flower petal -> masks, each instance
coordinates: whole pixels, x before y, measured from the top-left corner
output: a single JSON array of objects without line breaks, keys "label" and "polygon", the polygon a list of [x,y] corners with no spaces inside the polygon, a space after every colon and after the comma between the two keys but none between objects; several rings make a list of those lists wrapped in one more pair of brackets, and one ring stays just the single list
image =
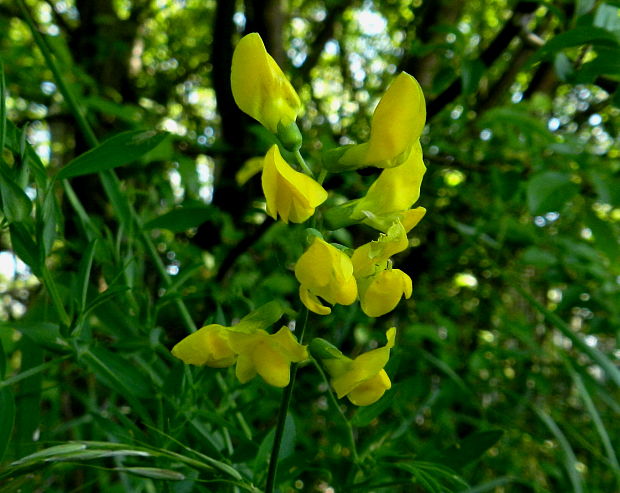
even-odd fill
[{"label": "flower petal", "polygon": [[388,341],[386,346],[369,351],[358,356],[354,359],[346,371],[332,379],[331,383],[339,398],[349,393],[355,388],[364,382],[372,378],[382,370],[389,360],[390,350],[394,345],[396,329],[393,327],[388,330],[386,334]]},{"label": "flower petal", "polygon": [[370,187],[366,195],[357,202],[352,215],[353,219],[362,219],[368,215],[363,212],[368,211],[374,215],[379,215],[408,210],[419,198],[422,180],[426,170],[422,157],[422,150],[419,139],[413,147],[406,161],[401,165],[391,168],[384,169]]},{"label": "flower petal", "polygon": [[291,361],[284,356],[277,348],[266,342],[262,342],[252,353],[253,362],[257,372],[268,384],[278,387],[285,387],[290,382],[290,367]]},{"label": "flower petal", "polygon": [[331,308],[325,306],[319,301],[318,297],[314,295],[302,284],[299,289],[300,299],[306,308],[314,313],[321,315],[329,315],[331,312]]},{"label": "flower petal", "polygon": [[354,405],[361,406],[366,406],[372,404],[381,398],[385,392],[387,390],[391,388],[391,382],[385,370],[381,370],[378,374],[365,382],[359,385],[348,394],[347,397]]},{"label": "flower petal", "polygon": [[218,368],[231,366],[235,362],[236,354],[230,346],[228,338],[228,328],[216,324],[212,324],[202,328],[186,337],[174,346],[172,350],[172,354],[187,364],[191,364],[199,366],[205,365]]},{"label": "flower petal", "polygon": [[396,77],[383,96],[374,112],[371,124],[370,138],[367,143],[352,146],[344,152],[338,161],[341,165],[354,167],[371,166],[386,168],[397,166],[406,159],[413,144],[419,137],[424,127],[426,116],[426,107],[423,93],[417,81],[409,74],[403,72]]},{"label": "flower petal", "polygon": [[231,74],[231,85],[234,98],[240,109],[257,120],[273,133],[277,133],[279,124],[286,126],[294,122],[301,111],[301,102],[296,92],[273,58],[267,52],[259,33],[251,33],[242,38],[237,45],[233,54]]},{"label": "flower petal", "polygon": [[296,223],[300,223],[305,221],[314,214],[315,208],[325,201],[328,195],[325,189],[313,179],[302,173],[295,171],[282,157],[276,144],[270,148],[265,157],[262,176],[262,186],[267,204],[267,214],[276,220],[278,216],[286,223],[290,220]]},{"label": "flower petal", "polygon": [[251,352],[246,354],[240,354],[237,360],[235,371],[237,379],[242,383],[246,383],[255,377],[257,373],[257,371]]},{"label": "flower petal", "polygon": [[378,273],[372,279],[365,290],[360,295],[362,312],[371,317],[378,317],[390,312],[397,306],[402,297],[409,298],[412,293],[412,282],[410,277],[405,273],[399,269],[389,269]]}]

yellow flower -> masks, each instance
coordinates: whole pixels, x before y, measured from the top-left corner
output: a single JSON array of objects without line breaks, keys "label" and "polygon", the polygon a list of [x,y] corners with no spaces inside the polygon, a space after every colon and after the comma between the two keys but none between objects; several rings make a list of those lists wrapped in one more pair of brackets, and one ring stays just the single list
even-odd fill
[{"label": "yellow flower", "polygon": [[400,222],[395,222],[389,228],[387,234],[380,234],[378,240],[367,243],[355,249],[351,259],[353,265],[355,278],[360,278],[375,274],[378,269],[382,270],[386,268],[389,258],[394,255],[405,250],[408,246],[408,242],[405,229]]},{"label": "yellow flower", "polygon": [[217,368],[232,366],[236,361],[236,374],[241,383],[247,382],[258,373],[268,384],[280,387],[288,385],[290,378],[290,362],[300,362],[308,358],[306,346],[300,345],[288,327],[282,327],[276,334],[268,334],[264,329],[279,319],[283,311],[279,302],[269,302],[246,315],[237,325],[230,327],[213,324],[204,327],[180,341],[172,350],[172,354],[186,363],[200,366],[205,365]]},{"label": "yellow flower", "polygon": [[242,384],[250,380],[258,373],[268,384],[278,387],[284,387],[288,385],[290,380],[290,366],[292,362],[300,362],[308,359],[307,347],[298,343],[295,337],[287,327],[282,327],[276,334],[269,334],[263,330],[258,330],[250,333],[238,332],[232,329],[230,335],[230,345],[238,355],[236,370],[236,376]]},{"label": "yellow flower", "polygon": [[267,214],[276,220],[278,216],[286,223],[290,221],[301,224],[314,214],[315,208],[327,199],[327,193],[321,185],[305,174],[295,171],[282,157],[276,144],[270,148],[265,157],[262,175],[262,186],[267,205]]},{"label": "yellow flower", "polygon": [[231,83],[233,95],[236,103],[241,110],[257,120],[265,127],[273,133],[277,134],[282,128],[289,127],[294,123],[302,108],[299,97],[294,89],[275,61],[267,52],[259,33],[252,33],[243,37],[239,42],[233,54],[231,74]]},{"label": "yellow flower", "polygon": [[396,307],[403,296],[408,300],[412,294],[412,280],[406,273],[399,269],[390,269],[388,268],[361,282],[358,282],[358,288],[362,311],[370,317],[378,317],[388,313]]},{"label": "yellow flower", "polygon": [[355,202],[351,218],[362,222],[384,232],[398,218],[408,233],[422,218],[426,210],[421,207],[409,209],[419,199],[421,183],[426,170],[422,157],[422,150],[418,139],[414,145],[407,159],[401,165],[383,170],[377,179],[373,182],[365,196]]},{"label": "yellow flower", "polygon": [[379,317],[393,310],[403,296],[407,299],[412,296],[412,282],[410,276],[398,269],[392,269],[390,257],[406,249],[408,244],[405,228],[400,222],[395,222],[389,228],[387,234],[381,234],[378,240],[362,245],[355,250],[351,258],[354,270],[354,275],[357,281],[358,290],[362,311],[370,317]]},{"label": "yellow flower", "polygon": [[402,72],[395,79],[384,94],[374,112],[371,123],[370,136],[369,140],[365,143],[337,148],[326,153],[325,166],[334,171],[371,166],[386,168],[397,166],[406,160],[411,149],[420,136],[424,126],[426,117],[426,107],[423,93],[417,81],[409,74]]},{"label": "yellow flower", "polygon": [[291,362],[299,362],[308,358],[306,347],[298,343],[291,331],[285,326],[272,336],[262,329],[250,329],[240,325],[232,328],[214,324],[201,328],[181,341],[172,349],[172,354],[187,364],[220,368],[232,366],[236,361],[236,375],[241,383],[246,383],[258,373],[268,384],[279,387],[283,387],[289,384]]},{"label": "yellow flower", "polygon": [[300,297],[302,302],[308,309],[317,314],[324,315],[331,313],[331,309],[323,305],[317,297],[322,298],[330,304],[337,304],[348,305],[353,303],[357,297],[357,287],[353,272],[353,266],[350,259],[345,253],[316,236],[310,246],[299,259],[295,267],[295,275],[300,283]]},{"label": "yellow flower", "polygon": [[418,139],[413,146],[405,162],[395,167],[384,169],[369,188],[365,196],[330,209],[325,214],[325,219],[332,228],[337,228],[353,223],[360,222],[385,233],[392,224],[398,221],[402,224],[407,232],[417,225],[426,213],[425,207],[409,208],[419,199],[421,183],[426,170],[422,157],[422,150]]},{"label": "yellow flower", "polygon": [[200,366],[204,365],[216,368],[221,368],[231,366],[236,361],[236,354],[230,345],[229,338],[229,328],[216,324],[212,324],[202,328],[186,337],[174,346],[171,353],[185,363]]},{"label": "yellow flower", "polygon": [[346,395],[354,405],[365,406],[372,404],[381,398],[387,389],[391,389],[391,382],[384,368],[389,359],[391,349],[395,344],[396,328],[392,327],[386,333],[387,343],[384,347],[378,348],[359,355],[353,360],[343,355],[338,350],[322,339],[314,339],[310,346],[311,352],[324,366],[331,378],[331,384],[339,399]]}]

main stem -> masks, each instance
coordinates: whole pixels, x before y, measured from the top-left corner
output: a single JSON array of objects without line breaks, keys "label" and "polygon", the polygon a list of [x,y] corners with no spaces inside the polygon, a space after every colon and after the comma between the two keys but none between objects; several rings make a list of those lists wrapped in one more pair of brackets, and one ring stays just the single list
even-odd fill
[{"label": "main stem", "polygon": [[[273,446],[271,452],[265,491],[265,493],[273,493],[275,486],[277,472],[279,451],[280,451],[286,419],[295,383],[298,364],[294,362],[291,366],[290,384],[284,390],[281,401],[275,433]],[[298,343],[302,344],[309,316],[308,308],[302,308],[302,324]]]}]

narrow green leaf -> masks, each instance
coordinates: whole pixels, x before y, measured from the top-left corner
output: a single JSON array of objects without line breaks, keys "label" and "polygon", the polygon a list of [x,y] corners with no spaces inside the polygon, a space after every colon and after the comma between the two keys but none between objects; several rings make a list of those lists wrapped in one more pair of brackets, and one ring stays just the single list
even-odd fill
[{"label": "narrow green leaf", "polygon": [[138,398],[145,398],[152,397],[153,393],[152,386],[148,379],[126,360],[106,349],[102,347],[92,347],[84,355],[85,358],[96,373],[112,388]]},{"label": "narrow green leaf", "polygon": [[22,189],[11,177],[5,168],[7,167],[2,163],[0,166],[0,192],[2,200],[2,211],[10,223],[19,223],[24,221],[29,218],[32,208],[32,204],[30,199]]},{"label": "narrow green leaf", "polygon": [[1,463],[10,442],[15,420],[15,404],[12,392],[7,388],[2,388],[0,391],[0,463]]},{"label": "narrow green leaf", "polygon": [[213,216],[213,209],[209,207],[184,207],[173,210],[154,219],[148,222],[144,225],[144,229],[153,229],[157,228],[169,230],[173,232],[179,233],[198,226]]},{"label": "narrow green leaf", "polygon": [[583,487],[582,480],[577,467],[577,459],[566,437],[553,419],[549,415],[539,408],[533,407],[534,411],[547,427],[557,440],[564,455],[564,464],[571,484],[575,493],[583,493]]},{"label": "narrow green leaf", "polygon": [[44,460],[50,457],[59,456],[84,450],[87,448],[87,444],[77,443],[67,443],[65,444],[57,445],[42,450],[21,458],[11,463],[12,467],[30,462],[35,462],[40,460]]},{"label": "narrow green leaf", "polygon": [[97,240],[95,239],[89,243],[84,253],[80,262],[80,267],[78,273],[77,291],[78,309],[80,313],[84,311],[86,304],[89,281]]},{"label": "narrow green leaf", "polygon": [[117,135],[107,140],[98,146],[75,158],[62,169],[57,176],[60,180],[108,170],[131,163],[156,147],[167,137],[167,133],[151,131],[129,131]]},{"label": "narrow green leaf", "polygon": [[4,72],[4,68],[2,62],[0,62],[0,157],[1,157],[5,147],[6,129],[6,90]]},{"label": "narrow green leaf", "polygon": [[12,223],[9,227],[12,247],[14,251],[21,260],[29,266],[35,275],[41,278],[40,258],[37,246],[33,240],[30,234],[23,224],[17,223]]},{"label": "narrow green leaf", "polygon": [[551,39],[542,46],[534,56],[530,62],[531,63],[544,59],[548,59],[558,52],[566,48],[588,44],[592,44],[598,46],[617,46],[618,42],[615,36],[607,30],[600,27],[590,26],[579,26],[559,34]]},{"label": "narrow green leaf", "polygon": [[471,462],[478,459],[501,438],[503,434],[503,430],[490,430],[472,433],[456,444],[443,451],[442,454],[446,459],[447,465],[454,469],[460,469]]},{"label": "narrow green leaf", "polygon": [[527,185],[527,202],[529,210],[533,215],[538,215],[553,211],[561,211],[568,200],[569,200],[578,192],[578,186],[572,182],[569,174],[560,172],[548,171],[536,175],[530,179]]},{"label": "narrow green leaf", "polygon": [[179,481],[185,479],[185,475],[181,473],[167,469],[148,467],[117,467],[113,469],[120,472],[124,472],[143,477],[166,480],[172,480]]},{"label": "narrow green leaf", "polygon": [[6,358],[6,354],[3,345],[1,337],[0,339],[0,380],[4,380],[6,373],[6,366],[7,362]]},{"label": "narrow green leaf", "polygon": [[604,370],[608,377],[618,386],[620,386],[620,371],[617,367],[606,355],[596,348],[587,344],[580,335],[576,334],[563,320],[554,313],[549,310],[519,285],[519,281],[512,281],[515,288],[518,292],[552,324],[566,337],[571,340],[575,347],[587,355]]},{"label": "narrow green leaf", "polygon": [[490,491],[499,491],[497,488],[504,485],[512,483],[517,483],[521,484],[528,485],[532,491],[534,490],[533,486],[529,485],[524,481],[516,478],[505,476],[481,484],[474,487],[459,491],[459,493],[484,493]]},{"label": "narrow green leaf", "polygon": [[570,367],[570,372],[580,395],[585,404],[603,444],[607,457],[612,468],[618,472],[620,472],[620,466],[611,439],[595,405],[580,375]]},{"label": "narrow green leaf", "polygon": [[37,223],[39,243],[43,246],[43,256],[47,257],[51,251],[56,237],[56,229],[58,222],[59,211],[51,182],[44,195],[41,207],[37,209]]}]

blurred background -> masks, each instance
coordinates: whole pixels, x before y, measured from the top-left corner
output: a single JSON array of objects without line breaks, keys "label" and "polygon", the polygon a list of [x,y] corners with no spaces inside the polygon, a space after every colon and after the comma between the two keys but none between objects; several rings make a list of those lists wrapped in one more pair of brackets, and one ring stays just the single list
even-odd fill
[{"label": "blurred background", "polygon": [[[239,171],[247,160],[264,154],[274,139],[235,106],[230,89],[230,65],[234,46],[243,34],[257,31],[304,101],[302,152],[311,163],[320,161],[321,151],[368,138],[370,116],[381,95],[400,70],[415,75],[425,92],[428,116],[422,142],[427,170],[419,203],[429,212],[410,234],[410,247],[395,263],[413,278],[414,297],[381,319],[369,319],[358,308],[336,307],[331,318],[311,318],[312,335],[327,338],[349,355],[383,343],[386,328],[397,325],[400,337],[387,370],[395,385],[378,404],[357,410],[346,405],[360,448],[375,465],[376,482],[356,486],[363,491],[611,492],[620,489],[619,443],[620,211],[620,1],[608,1],[298,0],[29,0],[24,3],[97,137],[103,140],[123,131],[158,129],[170,135],[136,163],[117,169],[123,195],[128,198],[164,264],[169,283],[163,282],[139,237],[139,228],[118,219],[113,201],[95,173],[71,179],[73,191],[100,237],[93,253],[70,191],[50,181],[57,205],[54,241],[44,257],[72,320],[80,320],[79,338],[63,325],[37,275],[4,216],[0,236],[0,329],[4,430],[4,477],[6,491],[234,491],[235,486],[209,486],[195,469],[162,458],[159,464],[184,476],[167,482],[123,473],[120,454],[110,463],[59,465],[21,472],[11,462],[44,447],[76,439],[139,444],[186,453],[180,443],[234,465],[248,479],[260,485],[280,393],[258,381],[240,387],[229,370],[185,369],[167,350],[188,333],[174,300],[182,299],[195,323],[231,323],[260,304],[276,298],[298,311],[297,286],[291,268],[303,249],[304,226],[289,226],[266,219],[259,174],[240,184]],[[0,58],[4,66],[6,116],[32,146],[50,176],[90,147],[31,33],[20,1],[0,0]],[[302,369],[293,403],[282,475],[284,491],[353,491],[344,474],[349,455],[344,432],[325,396],[325,386],[312,368]],[[362,196],[378,170],[371,169],[327,178],[332,203]],[[372,240],[377,233],[358,227],[334,232],[332,240],[351,246]],[[33,201],[40,191],[27,176],[21,187]],[[406,457],[414,470],[389,468],[397,457]],[[9,392],[15,401],[14,426],[8,427]],[[467,484],[453,482],[446,471],[426,464],[447,466]],[[82,282],[85,303],[74,303],[76,285]],[[240,425],[235,413],[245,413],[251,434]],[[84,276],[85,251],[95,260]],[[2,154],[9,166],[16,150]]]}]

